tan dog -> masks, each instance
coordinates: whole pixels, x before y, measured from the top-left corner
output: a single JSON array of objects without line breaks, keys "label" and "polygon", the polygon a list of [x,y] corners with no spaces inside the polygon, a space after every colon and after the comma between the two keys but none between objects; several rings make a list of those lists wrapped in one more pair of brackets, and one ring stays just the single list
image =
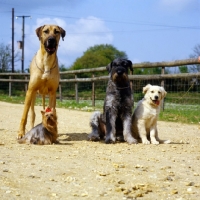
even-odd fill
[{"label": "tan dog", "polygon": [[140,101],[139,101],[137,106],[133,114],[132,119],[132,131],[133,137],[137,139],[141,139],[143,144],[150,144],[150,142],[153,144],[166,143],[170,143],[170,141],[160,140],[158,136],[157,123],[157,119],[160,111],[160,107],[162,99],[166,96],[167,92],[165,91],[163,87],[148,84],[144,87],[143,88],[143,93],[145,94],[144,98]]},{"label": "tan dog", "polygon": [[54,109],[56,105],[56,93],[59,83],[59,79],[60,79],[58,63],[57,56],[57,51],[60,37],[65,38],[65,30],[58,26],[54,25],[45,25],[36,29],[36,33],[40,41],[40,47],[33,59],[30,66],[30,79],[27,93],[26,94],[24,109],[22,117],[18,134],[18,138],[22,138],[25,133],[25,128],[27,121],[28,111],[31,106],[31,128],[35,127],[34,126],[35,116],[34,107],[37,91],[42,95],[43,99],[43,109],[45,109],[45,95],[49,95],[49,107]]}]

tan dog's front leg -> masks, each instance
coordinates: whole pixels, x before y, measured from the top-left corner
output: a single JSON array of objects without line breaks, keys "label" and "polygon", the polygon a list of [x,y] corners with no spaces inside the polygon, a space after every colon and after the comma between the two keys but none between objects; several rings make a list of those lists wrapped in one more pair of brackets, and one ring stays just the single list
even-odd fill
[{"label": "tan dog's front leg", "polygon": [[17,138],[18,136],[18,140],[19,139],[23,137],[25,133],[25,128],[27,121],[28,112],[31,104],[32,98],[32,91],[28,90],[26,94],[25,103],[23,113],[21,120],[19,129],[18,134]]},{"label": "tan dog's front leg", "polygon": [[55,108],[56,106],[56,90],[55,92],[51,92],[49,95],[49,107],[51,108]]},{"label": "tan dog's front leg", "polygon": [[34,126],[35,118],[35,113],[34,109],[36,96],[36,92],[32,93],[31,109],[31,116],[30,120],[31,130]]}]

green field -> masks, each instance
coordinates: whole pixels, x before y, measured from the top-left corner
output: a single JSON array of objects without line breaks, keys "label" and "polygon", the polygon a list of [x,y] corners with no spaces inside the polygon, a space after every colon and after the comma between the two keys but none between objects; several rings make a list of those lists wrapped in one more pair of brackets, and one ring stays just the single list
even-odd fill
[{"label": "green field", "polygon": [[[159,120],[166,121],[174,122],[178,122],[190,124],[200,124],[200,105],[194,104],[181,104],[181,102],[177,103],[172,103],[168,100],[166,99],[164,106],[164,111],[161,111],[159,118]],[[102,111],[103,104],[103,100],[96,100],[95,103],[95,107],[92,107],[92,101],[90,100],[79,100],[79,104],[78,102],[77,104],[75,100],[62,100],[64,101],[57,100],[57,107],[62,108],[79,110],[84,111],[91,112],[95,110],[99,110]],[[10,103],[23,104],[25,98],[22,96],[14,96],[10,97],[5,95],[0,95],[0,101],[8,102]],[[36,105],[42,105],[42,103],[41,98],[37,98],[36,101]],[[136,102],[135,105],[136,107]]]}]

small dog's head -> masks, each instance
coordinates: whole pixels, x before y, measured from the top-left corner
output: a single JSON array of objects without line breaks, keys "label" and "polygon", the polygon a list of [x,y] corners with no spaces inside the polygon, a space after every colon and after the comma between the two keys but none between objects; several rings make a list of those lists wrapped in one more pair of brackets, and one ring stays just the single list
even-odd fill
[{"label": "small dog's head", "polygon": [[127,82],[128,78],[128,70],[129,68],[132,72],[133,71],[132,62],[130,60],[117,58],[117,59],[114,60],[106,67],[108,71],[113,82],[117,83],[122,82]]},{"label": "small dog's head", "polygon": [[65,30],[60,27],[56,25],[45,25],[36,29],[36,33],[39,39],[44,46],[45,49],[48,54],[52,54],[56,52],[57,50],[60,38],[61,36],[64,41],[65,34]]},{"label": "small dog's head", "polygon": [[143,97],[149,101],[151,105],[155,106],[159,106],[160,105],[160,101],[165,97],[167,93],[164,88],[159,86],[149,84],[144,87],[143,88],[143,93],[146,95]]},{"label": "small dog's head", "polygon": [[52,127],[57,125],[57,120],[56,109],[55,109],[48,107],[45,109],[47,110],[41,111],[42,115],[42,121],[43,125],[47,128],[49,126],[51,126]]}]

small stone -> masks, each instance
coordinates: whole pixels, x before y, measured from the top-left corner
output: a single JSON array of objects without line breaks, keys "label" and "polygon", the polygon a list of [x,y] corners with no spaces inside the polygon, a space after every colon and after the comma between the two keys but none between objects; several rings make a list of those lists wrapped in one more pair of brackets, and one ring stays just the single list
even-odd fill
[{"label": "small stone", "polygon": [[3,172],[9,172],[9,170],[8,169],[4,169]]},{"label": "small stone", "polygon": [[120,180],[119,179],[118,184],[124,184],[126,183],[122,180]]},{"label": "small stone", "polygon": [[194,182],[189,182],[184,185],[188,186],[194,186]]},{"label": "small stone", "polygon": [[178,190],[174,189],[176,190],[172,190],[171,193],[172,194],[178,194]]},{"label": "small stone", "polygon": [[0,161],[0,164],[5,164],[5,161]]},{"label": "small stone", "polygon": [[58,195],[55,193],[50,194],[55,197]]}]

